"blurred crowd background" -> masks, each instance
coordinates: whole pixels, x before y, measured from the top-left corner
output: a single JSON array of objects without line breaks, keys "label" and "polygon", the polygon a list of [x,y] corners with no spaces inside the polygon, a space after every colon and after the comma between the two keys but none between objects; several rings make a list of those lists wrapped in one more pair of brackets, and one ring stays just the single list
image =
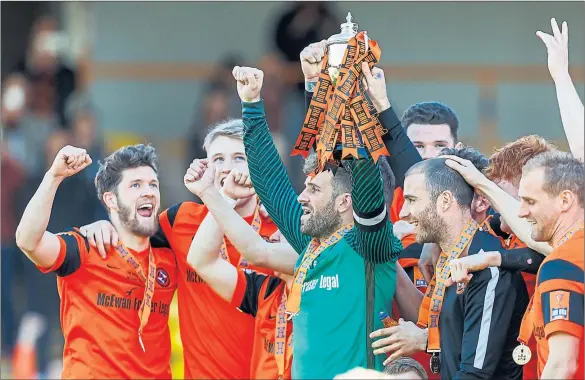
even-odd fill
[{"label": "blurred crowd background", "polygon": [[[96,197],[93,182],[98,160],[123,145],[149,141],[155,145],[160,158],[163,208],[192,197],[182,184],[182,177],[189,162],[205,155],[201,144],[209,126],[229,117],[239,117],[241,112],[231,72],[234,65],[259,67],[265,71],[264,92],[269,126],[297,188],[302,186],[301,159],[288,156],[304,118],[302,75],[297,56],[306,45],[334,35],[350,10],[359,27],[380,43],[382,50],[381,67],[385,70],[391,101],[399,115],[411,104],[422,101],[441,101],[455,110],[460,118],[460,140],[489,154],[496,146],[534,132],[567,149],[553,86],[546,65],[546,49],[534,33],[540,29],[549,33],[551,16],[570,24],[569,43],[571,73],[580,95],[584,97],[585,32],[582,2],[493,2],[489,3],[393,2],[238,2],[219,3],[155,2],[1,2],[1,134],[1,201],[2,379],[10,372],[10,355],[28,314],[42,317],[37,356],[40,372],[47,378],[58,376],[62,342],[59,324],[59,303],[54,274],[42,275],[14,246],[14,232],[21,214],[59,148],[69,143],[89,150],[95,163],[79,175],[67,180],[58,191],[48,230],[55,232],[108,217]],[[182,362],[175,360],[174,375],[180,378]],[[175,340],[176,356],[180,359],[180,342]]]}]

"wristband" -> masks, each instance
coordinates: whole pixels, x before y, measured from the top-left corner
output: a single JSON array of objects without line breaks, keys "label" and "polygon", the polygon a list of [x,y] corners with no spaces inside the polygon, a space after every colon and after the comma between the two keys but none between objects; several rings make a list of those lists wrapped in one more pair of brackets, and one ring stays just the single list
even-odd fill
[{"label": "wristband", "polygon": [[305,89],[308,93],[309,92],[313,93],[316,87],[317,82],[316,80],[314,81],[305,81]]},{"label": "wristband", "polygon": [[226,202],[233,208],[234,208],[237,203],[237,200],[233,199],[226,195],[222,187],[219,192]]}]

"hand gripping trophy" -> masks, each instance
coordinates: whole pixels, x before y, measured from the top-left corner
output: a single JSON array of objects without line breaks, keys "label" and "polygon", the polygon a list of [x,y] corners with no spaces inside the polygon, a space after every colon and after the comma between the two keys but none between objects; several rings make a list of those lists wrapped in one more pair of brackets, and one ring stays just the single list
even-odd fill
[{"label": "hand gripping trophy", "polygon": [[365,60],[371,69],[380,59],[381,51],[376,41],[369,39],[366,31],[358,32],[358,25],[352,22],[351,12],[347,14],[346,23],[341,24],[341,32],[330,37],[327,41],[326,52],[322,62],[321,71],[302,128],[291,155],[301,154],[306,158],[315,143],[319,165],[314,174],[318,173],[328,166],[339,166],[339,160],[366,158],[369,153],[376,162],[381,155],[389,155],[382,138],[386,132],[377,119],[377,112],[362,85],[363,75],[361,65]]}]

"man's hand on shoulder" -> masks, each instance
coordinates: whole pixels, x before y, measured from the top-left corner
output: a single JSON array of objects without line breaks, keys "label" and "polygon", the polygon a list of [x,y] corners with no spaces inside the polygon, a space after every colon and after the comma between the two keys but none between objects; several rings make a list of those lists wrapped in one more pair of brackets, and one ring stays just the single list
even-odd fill
[{"label": "man's hand on shoulder", "polygon": [[80,234],[86,238],[90,246],[97,248],[98,251],[102,259],[106,259],[106,254],[110,247],[115,247],[118,243],[118,233],[109,220],[101,220],[88,225],[85,225],[79,228]]}]

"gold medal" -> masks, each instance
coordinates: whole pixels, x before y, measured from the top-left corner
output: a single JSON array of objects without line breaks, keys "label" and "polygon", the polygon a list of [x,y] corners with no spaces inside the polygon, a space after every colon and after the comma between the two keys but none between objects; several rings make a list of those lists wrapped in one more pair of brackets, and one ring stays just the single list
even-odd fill
[{"label": "gold medal", "polygon": [[522,343],[516,347],[515,348],[512,353],[513,359],[515,363],[522,366],[526,364],[531,360],[531,356],[532,356],[530,348],[525,345]]}]

